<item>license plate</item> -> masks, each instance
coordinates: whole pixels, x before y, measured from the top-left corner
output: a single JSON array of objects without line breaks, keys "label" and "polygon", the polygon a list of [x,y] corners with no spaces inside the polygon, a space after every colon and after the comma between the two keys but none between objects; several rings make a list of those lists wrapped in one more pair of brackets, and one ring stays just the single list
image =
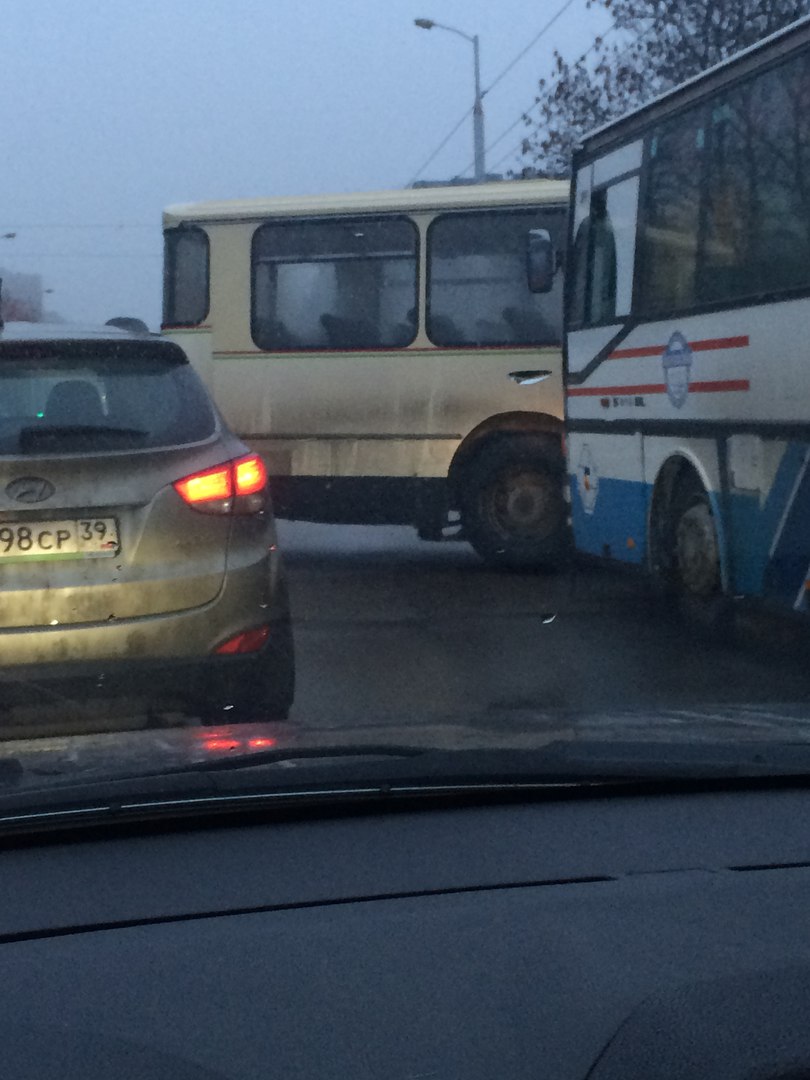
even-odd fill
[{"label": "license plate", "polygon": [[42,560],[66,558],[93,558],[117,555],[120,549],[117,520],[113,518],[82,518],[48,521],[0,523],[0,559],[15,559]]}]

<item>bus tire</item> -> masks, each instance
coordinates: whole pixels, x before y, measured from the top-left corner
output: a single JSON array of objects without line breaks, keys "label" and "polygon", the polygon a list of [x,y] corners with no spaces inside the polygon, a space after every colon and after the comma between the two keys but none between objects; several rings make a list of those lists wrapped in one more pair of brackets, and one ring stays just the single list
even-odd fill
[{"label": "bus tire", "polygon": [[680,509],[674,528],[674,561],[680,590],[687,595],[705,597],[715,594],[720,590],[720,567],[719,548],[712,509],[707,495],[703,492],[694,496]]},{"label": "bus tire", "polygon": [[692,622],[716,631],[731,632],[733,621],[731,607],[722,589],[719,540],[710,499],[696,474],[689,468],[676,481],[666,507],[660,507],[656,530],[656,556],[653,568],[658,589],[670,609]]},{"label": "bus tire", "polygon": [[464,537],[484,561],[491,565],[512,568],[550,568],[559,565],[567,549],[567,513],[564,493],[565,464],[559,444],[552,438],[528,434],[504,436],[488,441],[466,466],[460,480],[458,499]]}]

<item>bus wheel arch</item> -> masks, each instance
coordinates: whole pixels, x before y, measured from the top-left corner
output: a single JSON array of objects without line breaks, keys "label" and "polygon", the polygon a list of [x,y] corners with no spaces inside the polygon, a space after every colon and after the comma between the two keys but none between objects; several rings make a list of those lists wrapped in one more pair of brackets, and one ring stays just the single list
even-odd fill
[{"label": "bus wheel arch", "polygon": [[650,569],[657,583],[667,590],[690,597],[712,597],[721,595],[723,576],[721,541],[708,486],[697,465],[683,454],[677,454],[667,459],[660,469],[653,489],[649,518],[649,557]]},{"label": "bus wheel arch", "polygon": [[452,505],[460,511],[463,535],[488,564],[512,568],[550,566],[558,563],[567,545],[567,506],[564,496],[565,469],[561,420],[549,415],[512,413],[492,418],[472,431],[458,449],[451,465],[448,478]]},{"label": "bus wheel arch", "polygon": [[548,437],[550,450],[562,452],[564,425],[561,419],[551,414],[530,412],[513,411],[492,416],[480,423],[467,434],[456,449],[448,469],[448,478],[451,500],[456,500],[464,471],[489,441],[512,435],[530,434]]}]

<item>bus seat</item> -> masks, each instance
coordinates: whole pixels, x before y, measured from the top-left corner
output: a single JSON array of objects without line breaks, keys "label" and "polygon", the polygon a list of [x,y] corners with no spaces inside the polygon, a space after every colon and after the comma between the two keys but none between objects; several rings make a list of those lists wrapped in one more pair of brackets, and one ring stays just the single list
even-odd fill
[{"label": "bus seat", "polygon": [[413,325],[405,322],[395,324],[387,336],[392,344],[396,346],[402,346],[410,344],[413,340],[415,336],[415,329]]},{"label": "bus seat", "polygon": [[501,343],[509,340],[511,336],[511,331],[506,323],[490,319],[480,318],[476,320],[476,342],[480,344],[495,343]]},{"label": "bus seat", "polygon": [[431,313],[429,317],[429,336],[434,343],[441,346],[453,346],[467,343],[465,336],[450,317],[444,315]]},{"label": "bus seat", "polygon": [[362,319],[353,320],[342,318],[326,312],[320,317],[320,321],[326,332],[329,344],[332,348],[347,348],[372,347],[380,344],[378,335],[370,323]]},{"label": "bus seat", "polygon": [[299,347],[300,343],[288,329],[284,322],[280,320],[261,317],[257,317],[255,324],[257,335],[261,342],[262,348],[269,350],[280,350],[291,349]]},{"label": "bus seat", "polygon": [[556,343],[558,337],[546,320],[540,313],[530,308],[520,308],[508,306],[501,311],[503,318],[510,328],[515,343],[526,344],[547,344]]}]

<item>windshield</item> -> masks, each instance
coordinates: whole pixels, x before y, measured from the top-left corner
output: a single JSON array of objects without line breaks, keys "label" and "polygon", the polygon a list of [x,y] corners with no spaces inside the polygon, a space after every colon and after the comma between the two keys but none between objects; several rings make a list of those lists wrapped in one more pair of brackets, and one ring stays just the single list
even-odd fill
[{"label": "windshield", "polygon": [[6,804],[33,813],[119,781],[161,777],[161,794],[182,796],[192,777],[234,770],[231,791],[390,781],[511,784],[528,779],[796,773],[810,739],[810,442],[807,360],[810,287],[810,6],[803,1],[665,4],[637,0],[559,0],[547,9],[438,0],[427,13],[396,3],[274,5],[208,0],[204,5],[83,6],[40,0],[35,22],[23,0],[8,0],[3,12],[5,112],[0,235],[0,831]]}]

